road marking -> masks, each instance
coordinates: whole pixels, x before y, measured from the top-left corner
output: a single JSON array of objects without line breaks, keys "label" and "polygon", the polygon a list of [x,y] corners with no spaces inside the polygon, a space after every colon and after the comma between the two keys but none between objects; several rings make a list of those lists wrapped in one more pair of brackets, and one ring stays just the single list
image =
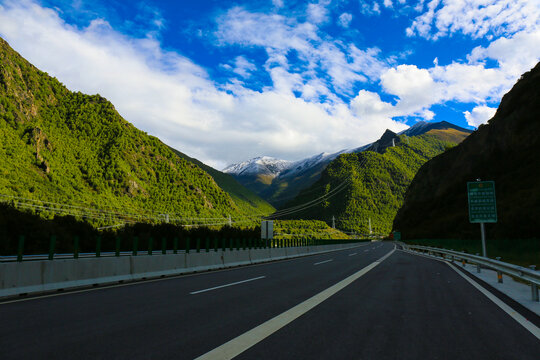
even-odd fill
[{"label": "road marking", "polygon": [[333,261],[333,259],[329,259],[329,260],[322,261],[320,262],[314,263],[314,265],[318,265],[326,263]]},{"label": "road marking", "polygon": [[479,284],[470,278],[459,271],[450,263],[446,262],[451,268],[466,280],[489,299],[498,306],[537,338],[540,339],[540,328],[539,328],[513,309],[490,292]]},{"label": "road marking", "polygon": [[369,249],[365,250],[363,251],[365,252],[369,252]]},{"label": "road marking", "polygon": [[288,324],[315,307],[352,283],[364,275],[378,265],[388,257],[394,253],[395,249],[393,249],[383,257],[367,266],[350,276],[328,288],[290,309],[224,344],[195,359],[198,360],[218,360],[232,359]]},{"label": "road marking", "polygon": [[356,253],[352,253],[352,254],[347,255],[349,256],[353,256],[358,254]]},{"label": "road marking", "polygon": [[192,295],[193,295],[201,293],[218,289],[244,283],[260,279],[265,278],[265,276],[261,276],[259,277],[253,278],[236,282],[223,285],[206,289],[192,292],[189,293]]}]

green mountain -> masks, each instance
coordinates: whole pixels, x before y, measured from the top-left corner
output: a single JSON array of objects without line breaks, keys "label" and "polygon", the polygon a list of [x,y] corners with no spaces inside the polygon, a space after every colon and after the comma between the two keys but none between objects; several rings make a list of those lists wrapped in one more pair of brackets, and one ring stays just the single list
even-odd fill
[{"label": "green mountain", "polygon": [[[331,224],[334,216],[337,228],[347,231],[368,234],[371,225],[372,233],[387,234],[392,230],[392,222],[397,211],[402,204],[405,192],[420,167],[428,160],[454,146],[455,142],[448,142],[441,138],[441,132],[445,137],[451,135],[440,129],[435,134],[430,131],[422,135],[414,136],[398,135],[388,130],[378,141],[372,144],[369,149],[362,152],[342,154],[330,163],[322,173],[321,178],[310,187],[302,191],[293,201],[288,203],[283,210],[279,210],[272,216],[295,219],[319,219]],[[455,132],[451,128],[450,133]]]},{"label": "green mountain", "polygon": [[214,171],[212,176],[201,169],[201,163],[177,154],[158,139],[140,131],[121,117],[110,102],[100,96],[71,92],[57,80],[40,71],[15,52],[4,40],[0,39],[0,135],[2,139],[0,146],[0,198],[40,213],[43,217],[52,217],[54,213],[63,212],[89,218],[94,225],[106,225],[123,220],[137,220],[158,221],[165,217],[159,214],[170,214],[170,218],[224,218],[231,214],[233,220],[260,213],[268,213],[272,208]]},{"label": "green mountain", "polygon": [[[467,182],[478,179],[495,181],[498,221],[494,224],[485,224],[489,248],[490,239],[539,239],[538,218],[540,211],[540,62],[529,72],[525,74],[503,98],[495,115],[486,125],[482,125],[458,146],[426,163],[419,171],[406,194],[403,206],[399,211],[394,222],[394,229],[400,230],[405,239],[420,239],[424,238],[439,239],[480,239],[479,224],[469,224],[468,213]],[[515,248],[515,243],[508,245]]]}]

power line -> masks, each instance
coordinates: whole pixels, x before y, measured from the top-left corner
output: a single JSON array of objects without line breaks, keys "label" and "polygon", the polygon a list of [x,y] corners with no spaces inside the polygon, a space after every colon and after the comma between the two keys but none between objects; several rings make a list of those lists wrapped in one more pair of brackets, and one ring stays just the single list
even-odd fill
[{"label": "power line", "polygon": [[[303,211],[320,203],[334,196],[346,188],[347,184],[352,183],[352,177],[346,180],[342,183],[337,186],[328,193],[323,195],[318,198],[308,202],[287,209],[279,210],[267,217],[270,219],[283,216],[292,214],[298,212]],[[364,158],[358,167],[362,167],[366,163],[367,159]],[[365,170],[365,168],[362,169]]]}]

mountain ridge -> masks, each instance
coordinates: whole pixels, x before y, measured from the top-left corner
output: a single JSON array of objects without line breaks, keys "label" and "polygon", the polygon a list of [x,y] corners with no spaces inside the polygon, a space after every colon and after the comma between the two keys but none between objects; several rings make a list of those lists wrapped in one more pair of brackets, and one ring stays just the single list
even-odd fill
[{"label": "mountain ridge", "polygon": [[[429,132],[446,141],[457,143],[463,140],[471,131],[445,121],[433,123],[422,121],[399,133],[395,133],[387,129],[383,135],[376,141],[356,148],[346,149],[333,153],[321,153],[295,161],[290,161],[267,157],[257,157],[245,162],[230,165],[225,169],[234,169],[234,172],[224,170],[232,175],[242,184],[276,207],[279,208],[299,194],[301,190],[307,188],[317,181],[328,164],[342,154],[362,152],[368,150],[380,152],[384,152],[386,148],[393,145],[392,140],[396,143],[402,141],[399,135],[416,136]],[[270,159],[275,162],[282,162],[283,166],[277,171],[272,172],[267,170],[258,172],[256,167],[250,164],[264,158]]]}]

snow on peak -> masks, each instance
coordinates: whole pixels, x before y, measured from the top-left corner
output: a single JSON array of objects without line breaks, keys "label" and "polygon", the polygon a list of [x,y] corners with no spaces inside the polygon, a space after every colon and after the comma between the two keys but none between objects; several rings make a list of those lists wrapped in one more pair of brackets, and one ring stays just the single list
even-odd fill
[{"label": "snow on peak", "polygon": [[262,174],[276,176],[283,171],[289,168],[293,163],[293,162],[266,156],[261,156],[239,163],[230,165],[223,170],[224,173],[239,175],[255,175]]}]

